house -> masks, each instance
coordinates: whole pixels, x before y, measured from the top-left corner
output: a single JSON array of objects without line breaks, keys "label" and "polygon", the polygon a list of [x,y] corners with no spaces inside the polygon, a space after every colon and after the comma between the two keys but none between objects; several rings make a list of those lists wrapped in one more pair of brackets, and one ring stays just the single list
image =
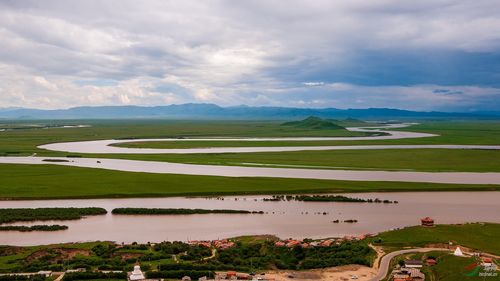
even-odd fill
[{"label": "house", "polygon": [[405,267],[408,268],[422,268],[423,264],[422,260],[406,260],[404,261],[405,263]]},{"label": "house", "polygon": [[245,273],[237,273],[236,275],[237,279],[242,280],[248,280],[250,276],[249,274]]},{"label": "house", "polygon": [[422,226],[426,226],[430,227],[434,226],[434,221],[433,219],[429,217],[426,217],[421,219],[421,224]]},{"label": "house", "polygon": [[226,278],[229,279],[236,279],[237,277],[237,272],[235,271],[228,271],[226,274]]},{"label": "house", "polygon": [[286,243],[282,241],[277,241],[276,243],[275,241],[275,246],[278,247],[282,247],[286,246]]},{"label": "house", "polygon": [[52,271],[39,271],[38,274],[39,275],[45,276],[47,278],[51,276],[52,275]]},{"label": "house", "polygon": [[226,239],[222,240],[219,240],[213,241],[214,246],[218,249],[223,250],[233,247],[236,245],[234,242],[229,241]]},{"label": "house", "polygon": [[193,245],[197,245],[207,247],[207,248],[211,248],[212,245],[211,242],[207,241],[189,241],[188,244]]},{"label": "house", "polygon": [[291,248],[298,245],[301,245],[302,242],[297,240],[289,240],[286,245],[289,248]]},{"label": "house", "polygon": [[223,280],[227,278],[227,272],[216,272],[215,275],[215,280]]},{"label": "house", "polygon": [[417,280],[421,281],[425,280],[425,275],[417,268],[411,268],[403,267],[402,269],[396,270],[392,272],[392,277],[394,281],[399,280],[410,281]]},{"label": "house", "polygon": [[491,266],[492,263],[492,259],[487,257],[483,257],[482,260],[482,265],[485,266]]},{"label": "house", "polygon": [[86,269],[84,268],[77,268],[75,269],[69,269],[65,271],[65,273],[69,273],[82,272],[86,272]]},{"label": "house", "polygon": [[433,266],[437,264],[437,261],[434,259],[428,259],[427,258],[426,263],[428,266]]},{"label": "house", "polygon": [[334,241],[332,239],[328,239],[323,241],[319,244],[321,247],[328,247],[332,245]]},{"label": "house", "polygon": [[425,276],[419,269],[415,268],[408,268],[407,271],[412,279],[410,280],[425,280]]}]

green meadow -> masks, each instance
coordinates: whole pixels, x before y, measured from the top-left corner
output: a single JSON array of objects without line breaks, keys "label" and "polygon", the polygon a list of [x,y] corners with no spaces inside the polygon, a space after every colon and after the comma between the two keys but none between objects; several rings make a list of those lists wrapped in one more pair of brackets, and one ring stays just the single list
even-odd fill
[{"label": "green meadow", "polygon": [[500,190],[500,185],[468,185],[416,183],[379,182],[337,181],[305,179],[294,179],[276,178],[199,176],[168,174],[136,173],[89,168],[70,167],[51,165],[28,165],[0,164],[0,175],[2,179],[0,186],[0,199],[41,199],[64,198],[94,198],[192,196],[262,194],[356,192],[393,191],[469,191]]},{"label": "green meadow", "polygon": [[455,245],[459,245],[480,251],[496,255],[500,255],[500,242],[498,238],[500,235],[500,224],[488,223],[469,223],[471,224],[453,225],[437,225],[433,227],[414,226],[392,231],[382,232],[374,238],[374,244],[394,249],[400,249],[406,247],[425,247],[426,245],[440,243],[447,244],[451,241]]},{"label": "green meadow", "polygon": [[[500,237],[500,224],[490,223],[468,223],[470,224],[452,225],[437,225],[433,227],[416,226],[380,233],[370,241],[375,245],[384,247],[387,252],[409,247],[423,247],[436,244],[447,245],[452,242],[451,250],[454,250],[457,245],[469,248],[475,251],[496,255],[500,255],[500,242],[497,237]],[[436,258],[437,264],[433,266],[424,266],[422,270],[426,275],[426,279],[435,280],[458,281],[477,280],[483,278],[478,276],[477,272],[484,272],[484,270],[471,265],[480,263],[479,259],[474,257],[458,257],[453,255],[449,252],[435,251],[437,252],[419,253],[399,256],[391,262],[391,266],[397,265],[397,261],[405,258],[412,259],[424,259],[428,257]],[[483,280],[500,280],[500,276],[493,276],[487,277]]]},{"label": "green meadow", "polygon": [[[451,150],[441,149],[309,151],[260,153],[182,154],[131,155],[117,154],[79,154],[50,151],[37,148],[38,145],[57,142],[106,139],[207,137],[281,137],[304,136],[362,136],[366,133],[355,133],[321,123],[320,127],[283,126],[283,121],[183,121],[161,120],[69,120],[65,121],[1,121],[4,127],[17,129],[0,132],[0,156],[28,156],[35,153],[39,156],[72,156],[147,160],[199,164],[228,165],[267,165],[281,167],[285,166],[305,168],[377,170],[500,172],[500,151],[484,150]],[[0,168],[0,198],[58,198],[167,196],[188,195],[245,194],[325,192],[408,191],[457,190],[498,190],[499,186],[471,185],[453,185],[414,183],[397,183],[258,178],[240,178],[136,173],[46,165],[35,166],[2,164]],[[425,132],[441,135],[437,137],[416,139],[365,141],[275,142],[228,142],[212,141],[204,143],[197,141],[142,143],[127,144],[136,147],[180,147],[262,145],[344,145],[391,144],[500,144],[500,121],[426,121],[403,130]],[[92,125],[86,128],[39,128],[40,125],[73,125],[77,124]],[[339,122],[342,126],[366,125],[362,123],[356,124]],[[25,124],[37,124],[26,128]]]}]

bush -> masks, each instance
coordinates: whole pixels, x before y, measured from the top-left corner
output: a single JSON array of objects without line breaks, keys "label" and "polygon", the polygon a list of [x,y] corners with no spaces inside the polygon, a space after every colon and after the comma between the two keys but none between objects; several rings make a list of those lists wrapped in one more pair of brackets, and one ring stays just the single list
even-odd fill
[{"label": "bush", "polygon": [[73,273],[66,273],[63,278],[63,281],[83,280],[98,279],[126,279],[128,275],[124,272],[120,273],[113,273],[91,272],[75,272]]}]

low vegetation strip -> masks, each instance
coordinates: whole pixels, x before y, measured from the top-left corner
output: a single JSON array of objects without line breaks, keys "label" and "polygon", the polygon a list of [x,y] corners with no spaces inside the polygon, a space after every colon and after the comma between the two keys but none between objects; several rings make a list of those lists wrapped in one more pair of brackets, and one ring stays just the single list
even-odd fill
[{"label": "low vegetation strip", "polygon": [[85,280],[109,279],[119,279],[123,280],[127,278],[127,274],[124,272],[114,272],[110,273],[96,272],[75,272],[73,273],[69,273],[65,274],[62,280],[64,281]]},{"label": "low vegetation strip", "polygon": [[18,231],[23,232],[42,231],[55,231],[64,230],[68,229],[68,226],[64,225],[34,225],[32,226],[0,226],[0,231]]},{"label": "low vegetation strip", "polygon": [[292,201],[292,200],[296,201],[317,202],[343,202],[364,203],[398,203],[398,201],[382,200],[378,198],[372,199],[354,198],[341,195],[274,195],[270,198],[264,198],[263,201]]},{"label": "low vegetation strip", "polygon": [[262,214],[265,212],[261,211],[236,210],[224,209],[216,209],[212,210],[206,209],[188,209],[178,208],[180,209],[172,208],[116,208],[112,210],[112,214],[127,215],[179,215],[202,214]]},{"label": "low vegetation strip", "polygon": [[85,216],[98,215],[102,215],[107,213],[106,209],[93,207],[89,207],[87,208],[18,208],[0,209],[0,224],[17,222],[24,221],[35,221],[58,220],[75,220],[80,219]]}]

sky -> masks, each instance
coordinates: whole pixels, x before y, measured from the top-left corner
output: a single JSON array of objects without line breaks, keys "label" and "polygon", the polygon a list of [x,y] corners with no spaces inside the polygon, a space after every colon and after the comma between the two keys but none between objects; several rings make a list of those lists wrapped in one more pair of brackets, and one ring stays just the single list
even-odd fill
[{"label": "sky", "polygon": [[426,111],[500,111],[500,2],[496,0],[469,1],[439,0],[407,1],[403,0],[349,1],[321,0],[231,1],[205,0],[201,1],[109,0],[105,1],[45,0],[0,0],[0,107],[21,107],[51,109],[82,106],[119,105],[139,105],[150,106],[189,103],[213,103],[223,106],[243,105],[324,108],[368,108],[379,107]]}]

